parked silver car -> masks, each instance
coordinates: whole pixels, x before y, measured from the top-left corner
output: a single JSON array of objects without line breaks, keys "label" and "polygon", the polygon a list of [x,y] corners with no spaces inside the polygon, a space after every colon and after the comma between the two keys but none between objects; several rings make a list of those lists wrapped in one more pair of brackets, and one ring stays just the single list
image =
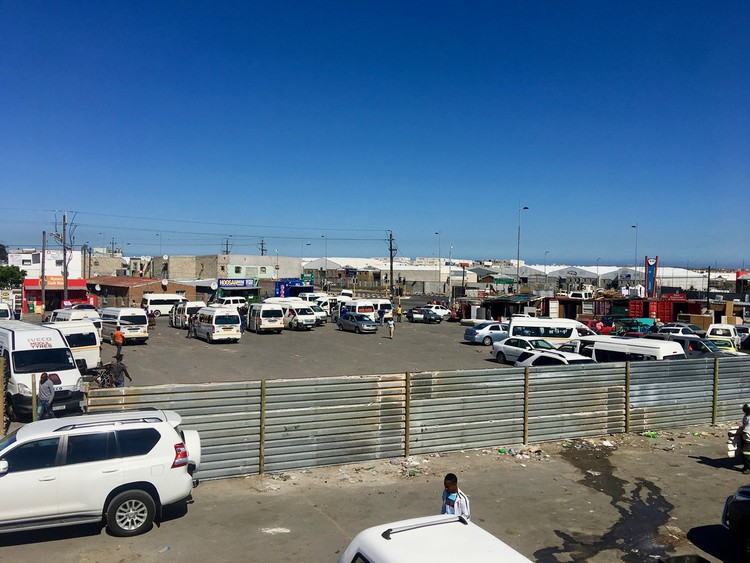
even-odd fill
[{"label": "parked silver car", "polygon": [[470,342],[477,343],[481,343],[487,346],[491,346],[495,342],[502,340],[508,337],[509,326],[508,323],[490,322],[485,322],[466,329],[464,333],[464,340]]},{"label": "parked silver car", "polygon": [[351,331],[357,333],[373,333],[377,332],[377,326],[367,315],[356,313],[348,313],[338,319],[338,328],[343,331]]}]

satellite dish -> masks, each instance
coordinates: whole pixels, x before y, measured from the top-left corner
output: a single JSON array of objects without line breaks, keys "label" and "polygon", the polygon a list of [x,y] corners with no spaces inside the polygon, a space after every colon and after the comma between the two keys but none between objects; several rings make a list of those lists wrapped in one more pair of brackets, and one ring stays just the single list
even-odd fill
[{"label": "satellite dish", "polygon": [[164,261],[168,260],[168,255],[163,255],[163,260],[166,260]]},{"label": "satellite dish", "polygon": [[98,284],[96,284],[94,289],[98,292],[101,290],[101,286]]},{"label": "satellite dish", "polygon": [[218,284],[216,282],[212,282],[210,285],[211,290],[216,291],[218,288]]},{"label": "satellite dish", "polygon": [[163,279],[161,282],[161,285],[165,288],[166,288],[168,284],[168,280],[167,279]]}]

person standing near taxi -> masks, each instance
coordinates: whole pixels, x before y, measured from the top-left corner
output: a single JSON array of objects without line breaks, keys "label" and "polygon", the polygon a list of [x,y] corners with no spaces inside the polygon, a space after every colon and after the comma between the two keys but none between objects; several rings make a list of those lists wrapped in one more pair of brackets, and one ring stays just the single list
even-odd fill
[{"label": "person standing near taxi", "polygon": [[458,481],[457,476],[453,473],[448,473],[444,479],[444,490],[442,496],[442,501],[441,514],[451,514],[464,517],[466,520],[470,520],[470,505],[468,497],[458,488]]},{"label": "person standing near taxi", "polygon": [[117,325],[116,330],[112,334],[112,340],[117,349],[116,352],[117,355],[120,355],[122,351],[122,347],[124,343],[124,334],[121,329],[121,326]]},{"label": "person standing near taxi", "polygon": [[112,375],[114,387],[125,387],[125,376],[132,383],[132,379],[128,372],[127,368],[122,361],[123,357],[120,353],[115,356],[115,360],[110,369]]},{"label": "person standing near taxi", "polygon": [[41,420],[47,418],[54,418],[54,414],[52,406],[55,392],[54,385],[46,372],[43,372],[40,377],[40,383],[38,393],[37,418]]}]

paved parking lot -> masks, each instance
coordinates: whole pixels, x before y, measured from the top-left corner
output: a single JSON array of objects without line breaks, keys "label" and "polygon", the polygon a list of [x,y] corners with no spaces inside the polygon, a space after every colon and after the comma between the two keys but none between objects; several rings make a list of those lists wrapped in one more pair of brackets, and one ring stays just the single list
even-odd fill
[{"label": "paved parking lot", "polygon": [[[151,329],[147,345],[126,345],[123,349],[124,360],[136,385],[175,383],[198,383],[216,381],[242,381],[266,379],[396,373],[411,371],[494,368],[499,366],[489,354],[490,347],[463,343],[464,327],[455,322],[435,324],[410,323],[405,320],[396,324],[394,340],[389,340],[387,327],[380,327],[376,334],[357,334],[339,331],[332,323],[307,331],[285,331],[280,334],[257,334],[246,332],[239,343],[221,343],[209,344],[204,341],[185,338],[186,332],[169,326],[167,318],[157,318],[157,326]],[[103,361],[111,361],[115,348],[105,342],[102,353]]]}]

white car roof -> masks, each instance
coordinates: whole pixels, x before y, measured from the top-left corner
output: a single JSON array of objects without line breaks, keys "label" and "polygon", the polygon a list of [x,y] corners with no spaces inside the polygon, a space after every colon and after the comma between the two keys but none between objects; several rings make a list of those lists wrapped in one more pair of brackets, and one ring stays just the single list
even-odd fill
[{"label": "white car roof", "polygon": [[438,515],[400,521],[373,527],[360,532],[340,557],[339,563],[350,563],[357,553],[361,553],[370,561],[376,561],[380,563],[395,563],[405,561],[412,563],[454,563],[458,561],[477,563],[494,563],[501,561],[509,563],[520,562],[528,563],[530,560],[479,526],[462,518],[450,515]]}]

